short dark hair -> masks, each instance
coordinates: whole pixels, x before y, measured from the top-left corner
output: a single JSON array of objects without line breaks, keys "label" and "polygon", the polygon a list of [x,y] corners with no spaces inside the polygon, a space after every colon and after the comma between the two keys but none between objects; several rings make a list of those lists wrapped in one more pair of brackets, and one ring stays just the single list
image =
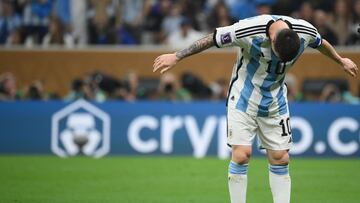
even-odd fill
[{"label": "short dark hair", "polygon": [[298,34],[294,31],[290,29],[283,29],[278,33],[276,37],[274,46],[275,50],[279,56],[280,59],[284,62],[290,61],[294,59],[298,54],[300,46],[300,40]]}]

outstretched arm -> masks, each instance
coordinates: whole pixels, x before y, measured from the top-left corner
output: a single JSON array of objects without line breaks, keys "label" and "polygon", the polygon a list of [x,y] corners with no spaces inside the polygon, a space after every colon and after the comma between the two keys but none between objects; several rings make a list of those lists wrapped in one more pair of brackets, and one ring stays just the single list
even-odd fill
[{"label": "outstretched arm", "polygon": [[322,42],[322,43],[318,49],[321,53],[329,57],[337,63],[341,65],[342,66],[344,71],[351,75],[351,76],[356,77],[358,72],[358,68],[356,64],[351,60],[347,58],[343,58],[338,54],[333,46],[327,41],[323,39]]},{"label": "outstretched arm", "polygon": [[165,54],[161,55],[154,60],[153,68],[153,72],[155,72],[159,69],[161,74],[174,67],[178,61],[179,61],[189,56],[196,54],[205,50],[213,46],[214,46],[213,35],[214,34],[209,34],[203,38],[199,40],[198,40],[191,45],[189,47],[171,54]]}]

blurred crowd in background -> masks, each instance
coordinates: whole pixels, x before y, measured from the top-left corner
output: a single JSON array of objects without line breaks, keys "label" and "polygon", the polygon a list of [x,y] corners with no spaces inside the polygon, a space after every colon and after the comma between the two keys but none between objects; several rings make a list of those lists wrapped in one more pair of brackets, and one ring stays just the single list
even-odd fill
[{"label": "blurred crowd in background", "polygon": [[[81,98],[97,102],[112,101],[125,101],[129,102],[145,100],[178,101],[210,100],[215,101],[226,101],[228,90],[228,81],[225,79],[220,79],[207,83],[198,76],[188,72],[183,74],[178,78],[170,72],[163,74],[160,78],[142,78],[135,72],[129,72],[121,79],[100,72],[96,72],[86,75],[81,78],[75,78],[69,85],[67,95],[61,96],[57,93],[46,90],[44,82],[40,80],[36,80],[24,87],[18,87],[14,74],[8,72],[0,75],[0,101],[13,101],[20,100],[31,101],[35,100],[40,101],[56,100],[73,101]],[[292,74],[288,72],[285,81],[288,91],[288,101],[293,102],[313,101],[320,102],[341,103],[360,104],[360,98],[353,96],[350,91],[347,79],[309,79],[304,81],[300,88],[296,77]]]},{"label": "blurred crowd in background", "polygon": [[[67,48],[80,47],[90,45],[165,45],[172,49],[179,49],[187,46],[207,33],[213,32],[215,28],[230,25],[239,20],[249,17],[262,14],[275,14],[286,15],[304,19],[312,23],[323,37],[335,45],[346,46],[360,46],[360,38],[357,31],[360,20],[360,0],[299,0],[295,1],[287,0],[0,0],[0,44],[7,47],[15,46],[36,47],[63,46]],[[170,73],[164,75],[159,79],[140,78],[137,73],[131,72],[119,79],[100,72],[96,72],[73,80],[69,86],[69,91],[66,96],[61,96],[55,92],[49,92],[44,86],[43,81],[38,80],[33,82],[25,87],[17,87],[16,77],[11,73],[0,73],[0,101],[23,100],[44,100],[59,99],[68,101],[83,98],[100,102],[108,100],[118,100],[133,101],[145,99],[154,100],[188,101],[202,99],[226,100],[228,84],[228,79],[220,79],[207,84],[199,77],[191,73],[185,73],[178,79]],[[326,81],[322,80],[305,80],[301,87],[297,87],[297,82],[295,76],[289,74],[286,80],[290,101],[314,101],[359,103],[359,98],[351,95],[347,81],[339,80]]]},{"label": "blurred crowd in background", "polygon": [[8,46],[17,45],[24,45],[28,47],[36,46],[63,45],[70,48],[75,46],[112,44],[133,45],[167,45],[175,49],[185,46],[207,33],[212,32],[216,27],[227,26],[241,19],[262,14],[276,14],[287,15],[307,20],[317,27],[323,37],[335,45],[349,46],[360,44],[360,40],[356,30],[360,22],[360,0],[299,0],[295,1],[287,0],[1,0],[0,9],[0,43]]}]

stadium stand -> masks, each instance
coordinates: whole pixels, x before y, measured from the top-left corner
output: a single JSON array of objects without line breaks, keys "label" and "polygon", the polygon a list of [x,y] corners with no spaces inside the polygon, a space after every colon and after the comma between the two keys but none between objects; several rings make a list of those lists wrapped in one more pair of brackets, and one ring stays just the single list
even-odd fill
[{"label": "stadium stand", "polygon": [[[360,21],[360,0],[317,0],[311,1],[301,0],[296,2],[288,0],[201,0],[197,1],[183,0],[58,0],[28,1],[16,0],[1,0],[0,5],[0,58],[2,62],[0,69],[1,78],[0,82],[3,98],[15,99],[74,99],[82,95],[86,98],[101,101],[108,99],[130,100],[152,98],[159,98],[159,82],[151,71],[149,66],[156,55],[166,50],[176,49],[186,46],[186,40],[190,41],[212,31],[217,27],[229,25],[241,19],[260,14],[282,14],[305,19],[314,24],[325,39],[338,46],[346,47],[344,53],[359,63],[359,50],[360,38],[357,32]],[[187,91],[191,93],[193,99],[225,98],[223,96],[216,96],[216,81],[224,80],[227,84],[235,51],[223,51],[213,60],[211,52],[195,57],[193,61],[183,61],[181,71],[174,70],[176,78],[183,84],[182,78],[192,79],[203,86],[202,91],[188,88],[192,86],[187,83]],[[359,96],[359,82],[355,79],[346,78],[331,62],[324,59],[315,59],[316,53],[307,53],[293,70],[298,82],[297,89],[302,95],[306,95],[307,88],[308,84],[302,82],[322,77],[320,81],[334,80],[346,80],[350,91],[341,91],[344,93]],[[137,75],[138,84],[136,92],[129,82],[128,73],[134,71]],[[83,89],[86,93],[76,94],[76,88]],[[186,71],[193,77],[181,77]],[[203,69],[207,70],[207,77],[202,77]],[[175,40],[183,43],[168,43]],[[308,60],[314,63],[309,65]],[[139,49],[144,51],[134,52]],[[114,48],[108,48],[110,44]]]}]

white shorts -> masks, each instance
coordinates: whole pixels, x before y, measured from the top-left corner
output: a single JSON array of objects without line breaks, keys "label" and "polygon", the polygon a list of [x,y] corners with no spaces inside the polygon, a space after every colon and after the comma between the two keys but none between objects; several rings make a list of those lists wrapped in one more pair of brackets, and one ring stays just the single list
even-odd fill
[{"label": "white shorts", "polygon": [[261,149],[262,148],[274,150],[287,150],[291,148],[292,142],[290,122],[288,113],[286,114],[273,117],[262,117],[252,116],[246,113],[234,108],[228,107],[227,118],[228,125],[227,136],[227,141],[229,145],[252,145],[254,138],[258,135]]}]

